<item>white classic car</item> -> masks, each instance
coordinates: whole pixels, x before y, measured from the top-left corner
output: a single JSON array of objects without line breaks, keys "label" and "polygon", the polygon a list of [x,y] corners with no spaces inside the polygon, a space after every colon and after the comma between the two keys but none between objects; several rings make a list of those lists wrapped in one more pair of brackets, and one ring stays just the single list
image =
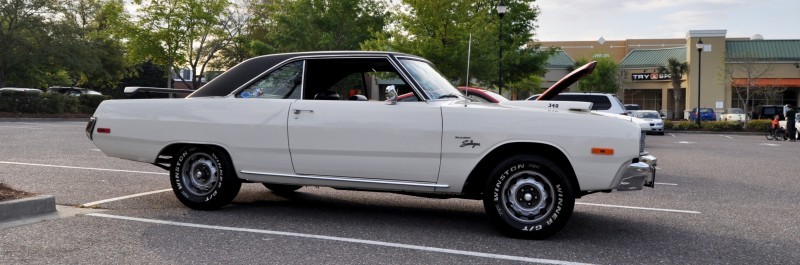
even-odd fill
[{"label": "white classic car", "polygon": [[[184,99],[140,99],[103,101],[87,125],[87,135],[99,149],[109,156],[155,164],[169,171],[172,188],[179,201],[191,209],[206,210],[219,208],[234,200],[243,182],[258,182],[275,192],[292,192],[303,186],[324,186],[352,190],[384,191],[432,197],[481,199],[492,222],[507,235],[523,238],[545,238],[559,231],[570,218],[576,198],[596,192],[639,190],[644,186],[653,187],[656,158],[642,154],[644,146],[643,135],[639,127],[629,122],[590,113],[591,102],[523,101],[494,104],[469,102],[423,58],[405,54],[386,52],[313,52],[261,56],[242,62]],[[593,67],[583,66],[565,79],[580,77],[591,71]],[[413,93],[413,100],[397,101],[398,94]]]}]

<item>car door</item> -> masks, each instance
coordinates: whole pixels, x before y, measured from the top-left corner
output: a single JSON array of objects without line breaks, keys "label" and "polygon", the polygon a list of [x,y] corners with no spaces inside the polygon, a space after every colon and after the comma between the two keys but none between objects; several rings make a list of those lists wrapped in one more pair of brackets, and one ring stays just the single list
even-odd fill
[{"label": "car door", "polygon": [[440,106],[416,100],[400,102],[390,106],[383,101],[383,87],[389,83],[410,91],[410,86],[399,76],[388,58],[363,59],[329,59],[307,60],[307,69],[304,88],[307,92],[303,99],[293,103],[290,108],[288,127],[290,152],[296,174],[423,182],[435,182],[438,176],[441,152],[442,116]]}]

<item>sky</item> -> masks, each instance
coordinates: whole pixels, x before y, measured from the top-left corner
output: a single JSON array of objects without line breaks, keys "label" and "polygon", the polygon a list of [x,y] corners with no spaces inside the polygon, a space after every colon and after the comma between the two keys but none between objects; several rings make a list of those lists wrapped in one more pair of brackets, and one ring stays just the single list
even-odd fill
[{"label": "sky", "polygon": [[539,41],[587,41],[598,40],[601,36],[606,40],[642,39],[655,38],[685,38],[688,30],[727,30],[727,37],[750,37],[758,33],[766,39],[800,39],[800,0],[536,0],[534,4],[539,7],[541,13],[538,19],[535,39]]}]

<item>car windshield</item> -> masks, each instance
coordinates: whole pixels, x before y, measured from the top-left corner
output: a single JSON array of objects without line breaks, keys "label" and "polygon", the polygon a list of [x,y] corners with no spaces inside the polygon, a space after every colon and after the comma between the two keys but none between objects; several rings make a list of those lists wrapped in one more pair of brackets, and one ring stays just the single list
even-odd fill
[{"label": "car windshield", "polygon": [[660,115],[656,112],[636,112],[635,115],[638,118],[652,119],[656,119],[660,118]]},{"label": "car windshield", "polygon": [[700,113],[705,113],[714,112],[710,109],[705,109],[701,108],[700,111]]},{"label": "car windshield", "polygon": [[730,109],[729,110],[729,114],[744,114],[744,111],[742,109],[738,108],[732,108]]},{"label": "car windshield", "polygon": [[401,59],[400,62],[410,74],[415,81],[419,84],[421,89],[432,99],[457,98],[463,98],[462,94],[436,70],[429,64],[422,61],[410,59]]}]

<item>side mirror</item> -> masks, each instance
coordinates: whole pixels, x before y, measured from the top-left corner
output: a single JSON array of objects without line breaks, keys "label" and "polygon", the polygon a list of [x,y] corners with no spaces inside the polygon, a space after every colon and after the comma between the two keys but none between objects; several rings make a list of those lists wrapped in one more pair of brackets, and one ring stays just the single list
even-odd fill
[{"label": "side mirror", "polygon": [[391,86],[386,87],[385,93],[386,97],[386,104],[390,105],[394,105],[397,104],[398,94],[394,85],[389,85]]}]

